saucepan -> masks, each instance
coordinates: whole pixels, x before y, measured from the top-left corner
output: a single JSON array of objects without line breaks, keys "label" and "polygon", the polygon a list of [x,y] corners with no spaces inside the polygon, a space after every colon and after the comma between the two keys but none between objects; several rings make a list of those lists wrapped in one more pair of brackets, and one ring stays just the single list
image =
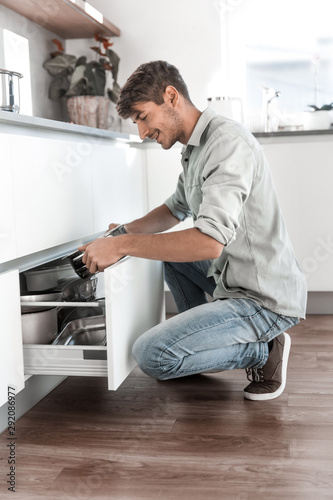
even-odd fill
[{"label": "saucepan", "polygon": [[19,113],[20,107],[20,100],[19,79],[24,76],[20,73],[0,68],[0,110],[8,111],[16,113]]},{"label": "saucepan", "polygon": [[59,265],[54,265],[50,264],[42,265],[24,272],[24,274],[26,281],[27,289],[32,292],[37,291],[37,292],[59,288],[68,281],[73,280],[76,276],[70,263],[69,262]]},{"label": "saucepan", "polygon": [[45,293],[33,293],[25,292],[21,297],[22,304],[21,311],[22,330],[23,344],[46,344],[51,342],[56,336],[58,332],[58,326],[57,307],[48,305],[46,304],[55,303],[61,298],[61,292],[44,294]]},{"label": "saucepan", "polygon": [[[78,250],[67,256],[74,270],[79,277],[83,279],[93,276],[93,275],[82,261],[82,259],[84,252]],[[102,238],[121,235],[122,234],[126,234],[126,229],[125,231],[124,225],[120,225],[106,232],[99,238]]]}]

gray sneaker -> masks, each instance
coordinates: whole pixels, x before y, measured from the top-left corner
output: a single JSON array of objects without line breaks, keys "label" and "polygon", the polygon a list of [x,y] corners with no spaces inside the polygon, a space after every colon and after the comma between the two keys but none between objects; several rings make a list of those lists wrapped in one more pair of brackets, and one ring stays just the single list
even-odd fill
[{"label": "gray sneaker", "polygon": [[270,400],[276,398],[281,395],[285,388],[286,382],[288,361],[291,343],[290,336],[285,332],[277,336],[273,341],[273,345],[268,357],[266,364],[261,368],[250,368],[246,369],[248,380],[252,382],[244,389],[244,396],[246,399],[259,401],[266,400]]}]

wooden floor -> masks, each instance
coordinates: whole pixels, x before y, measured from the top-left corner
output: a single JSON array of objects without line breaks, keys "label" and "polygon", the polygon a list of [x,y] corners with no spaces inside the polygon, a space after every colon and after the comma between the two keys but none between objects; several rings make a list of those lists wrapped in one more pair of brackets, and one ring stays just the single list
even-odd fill
[{"label": "wooden floor", "polygon": [[243,370],[197,376],[161,382],[149,378],[136,368],[117,392],[109,392],[103,378],[69,378],[19,420],[17,426],[17,466],[16,493],[7,493],[7,430],[0,438],[1,475],[0,480],[0,498],[10,497],[16,500],[41,499],[194,500],[259,500],[310,500],[333,499],[333,316],[309,316],[307,320],[291,329],[292,345],[287,386],[281,397],[270,402],[244,401],[242,391],[247,383]]}]

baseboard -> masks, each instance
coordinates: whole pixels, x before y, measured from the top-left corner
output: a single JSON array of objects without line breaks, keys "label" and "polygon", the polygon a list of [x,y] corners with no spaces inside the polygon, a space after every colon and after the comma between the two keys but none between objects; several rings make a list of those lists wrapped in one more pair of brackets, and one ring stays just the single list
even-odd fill
[{"label": "baseboard", "polygon": [[174,299],[171,292],[167,290],[165,292],[165,305],[166,313],[169,314],[173,314],[178,312],[177,309]]},{"label": "baseboard", "polygon": [[317,315],[333,314],[333,292],[308,292],[307,314],[319,314]]},{"label": "baseboard", "polygon": [[[35,375],[28,379],[25,384],[25,388],[16,395],[15,402],[16,409],[15,412],[15,417],[16,421],[63,381],[67,377],[61,376],[49,376]],[[0,433],[4,432],[7,428],[8,424],[8,405],[6,404],[0,407]]]}]

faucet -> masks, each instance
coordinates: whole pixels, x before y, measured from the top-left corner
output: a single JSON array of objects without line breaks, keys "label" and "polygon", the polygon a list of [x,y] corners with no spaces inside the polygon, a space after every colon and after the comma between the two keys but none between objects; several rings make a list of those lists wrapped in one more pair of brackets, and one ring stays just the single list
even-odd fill
[{"label": "faucet", "polygon": [[264,93],[264,97],[266,105],[265,122],[265,132],[269,132],[270,130],[270,124],[271,120],[270,113],[270,105],[273,100],[274,99],[280,96],[281,92],[279,91],[275,91],[273,88],[263,87]]}]

